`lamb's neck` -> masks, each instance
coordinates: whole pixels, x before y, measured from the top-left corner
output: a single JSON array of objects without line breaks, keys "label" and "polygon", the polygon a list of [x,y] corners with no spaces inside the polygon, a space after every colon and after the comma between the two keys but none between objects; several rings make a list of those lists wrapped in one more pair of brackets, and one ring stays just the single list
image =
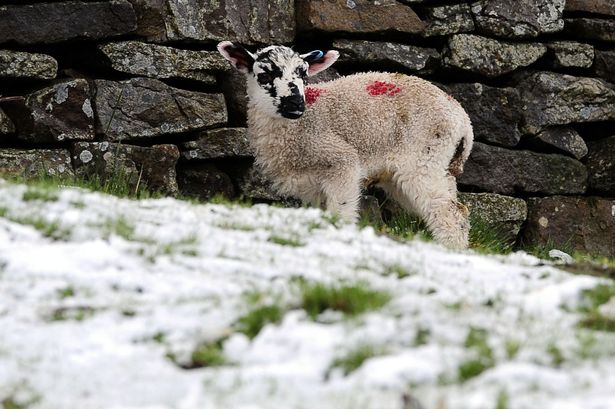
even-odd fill
[{"label": "lamb's neck", "polygon": [[278,140],[286,135],[292,126],[292,122],[288,119],[272,117],[259,111],[254,106],[248,106],[248,129],[249,135],[252,141],[258,144],[267,142],[273,140]]}]

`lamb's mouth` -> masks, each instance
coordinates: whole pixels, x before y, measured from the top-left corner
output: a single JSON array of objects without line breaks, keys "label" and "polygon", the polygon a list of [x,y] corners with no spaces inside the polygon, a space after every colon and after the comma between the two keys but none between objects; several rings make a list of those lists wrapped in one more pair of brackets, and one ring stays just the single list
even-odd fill
[{"label": "lamb's mouth", "polygon": [[300,111],[298,110],[296,111],[291,111],[283,112],[281,113],[284,118],[291,119],[297,119],[299,118],[303,115],[304,111]]}]

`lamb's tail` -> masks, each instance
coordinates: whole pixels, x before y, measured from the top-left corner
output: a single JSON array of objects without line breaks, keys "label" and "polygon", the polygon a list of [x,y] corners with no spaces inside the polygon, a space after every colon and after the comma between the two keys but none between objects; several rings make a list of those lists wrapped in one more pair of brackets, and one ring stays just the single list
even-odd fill
[{"label": "lamb's tail", "polygon": [[461,137],[458,142],[456,150],[449,164],[449,173],[455,177],[459,176],[463,171],[463,167],[471,152],[473,144],[473,131],[469,120],[465,123],[464,123],[460,131]]}]

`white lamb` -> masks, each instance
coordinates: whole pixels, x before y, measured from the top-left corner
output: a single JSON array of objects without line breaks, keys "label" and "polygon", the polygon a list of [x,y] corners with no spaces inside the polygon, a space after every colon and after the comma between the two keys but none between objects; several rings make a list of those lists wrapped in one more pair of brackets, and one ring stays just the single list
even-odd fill
[{"label": "white lamb", "polygon": [[407,210],[418,214],[425,222],[437,241],[454,248],[467,248],[469,226],[467,209],[457,201],[456,176],[461,173],[473,143],[473,132],[469,118],[458,102],[437,87],[417,77],[387,73],[364,73],[347,76],[329,82],[306,86],[303,80],[327,68],[340,56],[337,51],[315,51],[301,55],[286,46],[270,46],[253,53],[226,40],[218,45],[219,52],[238,70],[246,75],[248,98],[248,131],[258,164],[282,194],[298,197],[305,202],[318,205],[324,198],[327,210],[347,220],[356,221],[361,188],[368,183],[375,183]]}]

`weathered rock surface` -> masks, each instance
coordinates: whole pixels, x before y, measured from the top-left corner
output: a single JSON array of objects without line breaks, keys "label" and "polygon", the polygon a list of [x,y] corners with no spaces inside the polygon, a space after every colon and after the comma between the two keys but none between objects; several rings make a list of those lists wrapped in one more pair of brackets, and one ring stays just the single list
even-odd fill
[{"label": "weathered rock surface", "polygon": [[23,5],[0,6],[0,43],[12,41],[21,44],[50,43],[76,39],[99,39],[131,33],[137,26],[136,16],[130,2],[126,0],[111,0],[90,2],[72,1]]},{"label": "weathered rock surface", "polygon": [[248,2],[240,0],[198,0],[187,2],[180,0],[161,0],[157,2],[163,6],[159,8],[165,22],[166,28],[166,37],[171,41],[185,40],[212,41],[231,40],[246,44],[272,44],[289,43],[293,41],[295,32],[294,0],[252,0]]},{"label": "weathered rock surface", "polygon": [[553,61],[553,66],[556,68],[574,67],[579,68],[588,68],[592,66],[594,59],[594,48],[591,44],[586,44],[570,41],[554,41],[546,44],[550,55],[552,55]]},{"label": "weathered rock surface", "polygon": [[7,175],[11,175],[28,178],[35,178],[43,176],[71,176],[74,174],[71,164],[71,159],[69,151],[64,149],[38,149],[34,150],[14,149],[0,149],[0,174]]},{"label": "weathered rock surface", "polygon": [[223,96],[219,94],[209,94],[187,91],[171,87],[155,79],[141,78],[134,78],[130,80],[120,82],[101,80],[95,81],[97,89],[95,103],[97,114],[97,132],[103,134],[111,140],[129,140],[204,129],[211,126],[223,124],[227,121],[227,114]]},{"label": "weathered rock surface", "polygon": [[399,68],[405,68],[414,71],[429,71],[439,65],[440,55],[438,51],[434,49],[389,42],[379,42],[356,40],[338,40],[333,43],[333,48],[341,52],[340,62],[356,62],[379,63],[390,64]]},{"label": "weathered rock surface", "polygon": [[273,187],[272,182],[264,176],[257,166],[253,166],[239,179],[239,190],[242,195],[257,200],[278,201],[284,199]]},{"label": "weathered rock surface", "polygon": [[427,11],[427,24],[422,34],[427,37],[431,36],[455,34],[473,31],[475,27],[470,5],[466,4],[458,4],[456,5],[446,5],[432,8]]},{"label": "weathered rock surface", "polygon": [[169,195],[174,195],[178,193],[175,168],[176,163],[179,158],[179,149],[174,145],[155,145],[151,147],[144,147],[105,142],[78,142],[73,145],[72,156],[76,174],[81,177],[88,178],[98,177],[103,183],[109,178],[118,177],[127,179],[131,188],[135,190],[139,187]]},{"label": "weathered rock surface", "polygon": [[458,195],[460,202],[466,205],[470,211],[470,216],[471,220],[497,233],[503,242],[509,244],[513,244],[517,237],[521,228],[527,217],[527,207],[526,202],[522,199],[490,193],[460,193]]},{"label": "weathered rock surface", "polygon": [[182,195],[195,198],[206,201],[217,195],[221,195],[228,198],[235,198],[235,189],[230,177],[225,173],[219,170],[215,165],[206,163],[193,163],[181,166],[177,168],[177,178],[179,189]]},{"label": "weathered rock surface", "polygon": [[615,2],[612,0],[566,0],[565,11],[580,11],[608,15],[615,15]]},{"label": "weathered rock surface", "polygon": [[216,79],[212,72],[219,71],[225,71],[229,69],[229,65],[218,52],[186,50],[134,41],[108,43],[98,47],[110,61],[113,69],[125,73],[153,78],[181,78],[195,80],[210,84],[215,84]]},{"label": "weathered rock surface", "polygon": [[526,104],[524,113],[525,121],[524,129],[527,133],[536,134],[547,126],[568,124],[576,122],[589,122],[615,119],[615,89],[604,81],[595,78],[579,77],[548,72],[535,72],[524,77],[519,83],[522,99]]},{"label": "weathered rock surface", "polygon": [[247,157],[252,156],[252,152],[248,140],[246,128],[221,128],[206,131],[202,133],[197,140],[186,142],[181,146],[183,150],[182,155],[185,159],[191,160],[196,159],[209,159],[231,157]]},{"label": "weathered rock surface", "polygon": [[615,200],[610,200],[591,197],[570,197],[556,196],[544,198],[533,198],[528,201],[528,220],[524,229],[523,240],[524,245],[540,245],[559,246],[563,249],[573,249],[592,254],[600,254],[610,256],[615,256]]},{"label": "weathered rock surface", "polygon": [[611,196],[615,196],[615,136],[614,136],[589,143],[589,152],[586,159],[586,164],[589,176],[588,181],[589,187],[592,192],[602,193]]},{"label": "weathered rock surface", "polygon": [[595,50],[595,71],[597,75],[608,80],[608,81],[615,82],[615,50],[611,51],[605,51]]},{"label": "weathered rock surface", "polygon": [[297,5],[298,29],[302,31],[313,30],[332,32],[363,33],[394,31],[412,34],[419,34],[426,26],[410,7],[394,0],[383,0],[375,2],[368,0],[298,0]]},{"label": "weathered rock surface", "polygon": [[2,109],[0,107],[0,134],[9,134],[15,132],[15,127],[13,123],[10,118],[6,115]]},{"label": "weathered rock surface", "polygon": [[556,151],[578,159],[583,158],[588,152],[587,145],[579,134],[575,129],[568,127],[549,127],[534,137],[530,138],[525,142],[535,150],[540,150],[549,152]]},{"label": "weathered rock surface", "polygon": [[33,93],[22,99],[3,103],[3,107],[6,113],[12,120],[15,125],[17,135],[20,139],[34,143],[42,143],[69,140],[92,140],[94,136],[94,114],[91,103],[91,94],[88,82],[83,79],[75,79],[61,82]]},{"label": "weathered rock surface", "polygon": [[247,121],[247,103],[248,103],[246,82],[245,75],[233,69],[221,75],[220,85],[226,101],[228,112],[229,122],[240,125],[245,125]]},{"label": "weathered rock surface", "polygon": [[0,50],[0,78],[4,77],[13,78],[46,79],[52,79],[56,77],[58,68],[58,63],[54,58],[48,55],[7,50]]},{"label": "weathered rock surface", "polygon": [[543,154],[526,151],[515,151],[476,142],[462,174],[458,179],[459,184],[473,187],[485,191],[508,195],[517,194],[543,194],[547,195],[562,194],[581,194],[585,192],[587,184],[587,171],[584,165],[575,159],[556,154]]},{"label": "weathered rock surface", "polygon": [[604,41],[615,42],[615,19],[580,18],[575,18],[571,19],[565,19],[565,32],[568,34],[585,39],[599,40]]},{"label": "weathered rock surface", "polygon": [[513,147],[517,145],[521,137],[520,126],[522,115],[519,109],[521,102],[518,91],[513,88],[496,88],[477,83],[472,84],[452,84],[445,87],[461,104],[470,116],[474,132],[475,139],[506,147]]},{"label": "weathered rock surface", "polygon": [[482,0],[472,5],[472,10],[475,16],[476,25],[478,30],[485,34],[499,36],[507,38],[524,38],[535,37],[541,34],[561,31],[565,25],[562,16],[566,0],[519,0],[515,1],[503,0]]},{"label": "weathered rock surface", "polygon": [[541,44],[517,43],[505,42],[470,34],[458,34],[452,36],[448,42],[448,51],[444,60],[447,65],[491,77],[495,77],[532,64],[546,52],[547,48]]}]

